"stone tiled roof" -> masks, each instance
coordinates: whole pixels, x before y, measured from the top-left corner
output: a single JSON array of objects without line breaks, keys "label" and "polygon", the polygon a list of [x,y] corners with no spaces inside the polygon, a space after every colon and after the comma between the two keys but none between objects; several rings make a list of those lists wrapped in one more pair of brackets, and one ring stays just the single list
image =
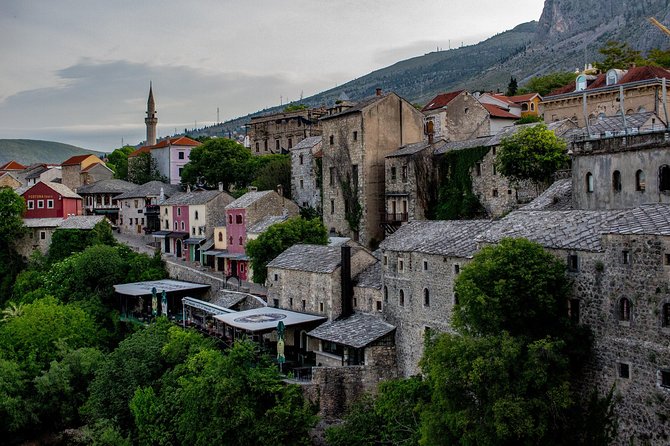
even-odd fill
[{"label": "stone tiled roof", "polygon": [[427,149],[433,149],[440,147],[446,143],[447,140],[441,139],[435,141],[432,145],[427,141],[423,141],[403,146],[399,149],[386,156],[386,158],[396,157],[410,155],[420,152]]},{"label": "stone tiled roof", "polygon": [[354,279],[354,285],[359,287],[366,288],[382,289],[381,276],[381,262],[377,261],[357,275]]},{"label": "stone tiled roof", "polygon": [[326,322],[308,333],[308,336],[356,348],[362,348],[383,337],[395,330],[394,326],[385,322],[380,318],[372,315],[361,313],[355,313],[349,317]]},{"label": "stone tiled roof", "polygon": [[86,185],[81,186],[77,188],[77,193],[82,194],[111,193],[122,193],[130,191],[137,187],[137,185],[120,179],[105,179],[107,180],[102,180]]},{"label": "stone tiled roof", "polygon": [[437,148],[434,152],[435,155],[443,154],[450,151],[459,150],[476,147],[486,147],[491,146],[490,142],[492,138],[491,136],[486,136],[488,137],[483,137],[472,139],[460,141],[449,142]]},{"label": "stone tiled roof", "polygon": [[495,243],[506,237],[517,238],[525,238],[538,243],[546,248],[563,249],[571,249],[587,251],[601,251],[601,233],[605,225],[610,221],[617,218],[624,211],[580,210],[572,210],[570,211],[517,211],[496,222],[486,231],[478,237],[476,241]]},{"label": "stone tiled roof", "polygon": [[226,193],[218,190],[199,190],[188,192],[178,193],[172,196],[161,204],[164,205],[201,205],[209,202],[221,194],[225,194]]},{"label": "stone tiled roof", "polygon": [[666,204],[654,204],[650,205],[645,205],[624,211],[621,214],[617,219],[610,221],[604,225],[602,233],[624,234],[637,234],[660,235],[666,236],[670,235],[670,205]]},{"label": "stone tiled roof", "polygon": [[281,215],[279,216],[267,216],[263,218],[248,228],[247,233],[259,234],[267,230],[270,226],[274,224],[283,222],[287,220],[288,216]]},{"label": "stone tiled roof", "polygon": [[226,206],[226,209],[241,209],[246,208],[253,204],[256,201],[264,197],[269,194],[273,193],[274,191],[269,190],[265,191],[254,191],[248,192],[232,202]]},{"label": "stone tiled roof", "polygon": [[547,211],[568,210],[572,210],[572,180],[569,178],[555,181],[551,186],[538,197],[519,210],[524,211]]},{"label": "stone tiled roof", "polygon": [[401,227],[393,234],[385,239],[380,246],[383,250],[406,252],[419,252],[438,255],[461,257],[471,257],[477,249],[475,238],[489,227],[492,223],[487,220],[452,220],[450,221],[415,221]]},{"label": "stone tiled roof", "polygon": [[313,147],[322,141],[322,136],[312,136],[306,138],[302,140],[297,144],[289,150],[295,150],[311,148]]},{"label": "stone tiled roof", "polygon": [[140,185],[135,187],[135,188],[116,197],[116,199],[142,198],[149,197],[156,197],[160,196],[160,191],[162,187],[166,198],[172,196],[180,191],[180,186],[169,184],[158,181],[151,181]]},{"label": "stone tiled roof", "polygon": [[80,229],[89,230],[94,228],[96,224],[100,223],[101,221],[105,220],[105,216],[101,215],[90,215],[88,216],[71,216],[63,220],[62,224],[60,225],[60,229]]},{"label": "stone tiled roof", "polygon": [[224,308],[231,308],[246,299],[248,295],[237,292],[228,292],[224,290],[219,293],[213,303]]},{"label": "stone tiled roof", "polygon": [[53,190],[64,197],[69,198],[81,199],[82,197],[76,193],[66,186],[61,183],[51,182],[47,182],[43,184],[45,184]]},{"label": "stone tiled roof", "polygon": [[24,218],[23,221],[25,227],[32,228],[41,228],[54,227],[58,227],[62,224],[63,220],[62,218]]},{"label": "stone tiled roof", "polygon": [[267,264],[268,268],[275,268],[295,270],[318,273],[331,273],[341,264],[341,247],[335,247],[320,245],[297,244],[289,248]]}]

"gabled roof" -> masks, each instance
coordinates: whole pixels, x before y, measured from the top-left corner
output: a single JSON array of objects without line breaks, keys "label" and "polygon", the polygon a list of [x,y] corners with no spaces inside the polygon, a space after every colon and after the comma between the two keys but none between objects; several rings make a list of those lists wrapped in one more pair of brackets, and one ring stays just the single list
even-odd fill
[{"label": "gabled roof", "polygon": [[386,156],[386,158],[399,157],[401,156],[412,155],[427,149],[431,150],[435,150],[436,148],[446,144],[446,140],[441,138],[436,140],[431,144],[427,141],[423,141],[403,146],[394,152]]},{"label": "gabled roof", "polygon": [[63,218],[53,217],[55,218],[24,218],[23,221],[24,226],[28,228],[56,228],[60,226],[63,222]]},{"label": "gabled roof", "polygon": [[87,172],[94,169],[101,168],[105,169],[111,172],[113,172],[112,170],[103,163],[93,163],[81,170],[81,172]]},{"label": "gabled roof", "polygon": [[527,102],[535,98],[535,97],[539,97],[541,101],[542,97],[537,93],[529,93],[527,94],[522,95],[508,96],[507,98],[514,103],[518,104],[519,103]]},{"label": "gabled roof", "polygon": [[341,247],[338,246],[334,247],[322,245],[296,244],[287,249],[274,259],[268,263],[267,267],[302,271],[316,273],[329,274],[335,271],[341,265]]},{"label": "gabled roof", "polygon": [[371,265],[367,268],[360,272],[354,279],[354,286],[364,288],[382,289],[381,276],[382,278],[381,265],[381,261],[377,261]]},{"label": "gabled roof", "polygon": [[202,144],[200,142],[185,136],[179,136],[177,137],[169,138],[161,141],[156,144],[152,146],[147,146],[151,149],[155,149],[162,148],[170,146],[187,146],[191,147],[198,146]]},{"label": "gabled roof", "polygon": [[23,170],[27,167],[13,160],[10,161],[0,166],[0,170]]},{"label": "gabled roof", "polygon": [[[662,78],[670,79],[670,70],[661,67],[645,66],[629,68],[617,84],[608,86],[614,88],[624,84],[648,80],[649,81]],[[576,75],[575,80],[570,83],[551,92],[544,97],[546,99],[552,96],[556,96],[564,94],[574,93],[581,94],[582,92],[575,91],[576,87]],[[587,86],[586,91],[593,90],[598,88],[607,87],[606,74],[601,73],[594,78]]]},{"label": "gabled roof", "polygon": [[393,234],[385,239],[380,246],[382,250],[389,250],[399,252],[419,252],[429,254],[458,257],[471,257],[477,249],[475,238],[490,226],[491,222],[487,220],[452,220],[448,221],[415,221],[401,227]]},{"label": "gabled roof", "polygon": [[509,119],[517,120],[521,118],[495,105],[486,103],[482,103],[483,107],[488,111],[491,117]]},{"label": "gabled roof", "polygon": [[77,188],[77,193],[82,194],[111,193],[118,193],[118,194],[130,191],[137,187],[137,185],[120,179],[105,179],[86,185],[81,186]]},{"label": "gabled roof", "polygon": [[254,234],[259,234],[265,231],[274,224],[283,222],[288,219],[288,215],[280,215],[278,216],[267,216],[263,218],[251,226],[247,229],[247,233]]},{"label": "gabled roof", "polygon": [[428,111],[442,108],[446,106],[459,95],[465,91],[463,90],[456,91],[440,94],[427,103],[428,104],[422,108],[421,112],[426,112]]},{"label": "gabled roof", "polygon": [[225,192],[216,190],[200,190],[188,192],[178,193],[172,196],[160,205],[200,205],[208,203],[222,194],[229,195]]},{"label": "gabled roof", "polygon": [[85,216],[71,216],[63,220],[59,227],[61,229],[78,229],[89,230],[93,229],[95,225],[103,221],[106,217],[102,215],[89,215]]},{"label": "gabled roof", "polygon": [[150,153],[150,146],[144,146],[132,152],[128,155],[128,158],[135,157],[143,153]]},{"label": "gabled roof", "polygon": [[572,182],[571,178],[556,180],[552,185],[539,196],[525,206],[520,209],[520,211],[547,211],[568,210],[572,210]]},{"label": "gabled roof", "polygon": [[95,155],[89,154],[85,155],[77,155],[72,157],[61,163],[62,166],[77,165],[79,165],[84,161],[90,157],[95,157]]},{"label": "gabled roof", "polygon": [[332,342],[356,348],[362,348],[383,337],[389,334],[395,330],[395,326],[387,323],[377,316],[363,313],[354,313],[353,315],[327,322],[312,330],[307,335],[314,338]]},{"label": "gabled roof", "polygon": [[[82,197],[76,193],[66,186],[60,183],[50,182],[42,182],[40,181],[34,185],[27,188],[23,189],[20,195],[23,195],[40,184],[43,184],[52,189],[53,191],[66,198],[82,199]],[[18,194],[18,188],[17,191]]]},{"label": "gabled roof", "polygon": [[322,136],[312,136],[306,138],[302,140],[297,144],[289,150],[296,150],[303,149],[312,148],[318,144],[322,141]]},{"label": "gabled roof", "polygon": [[172,196],[180,191],[179,186],[165,183],[158,181],[151,181],[140,185],[135,187],[135,188],[116,197],[117,200],[133,198],[158,197],[162,188],[166,198]]},{"label": "gabled roof", "polygon": [[395,95],[395,93],[389,93],[376,96],[376,95],[363,100],[357,103],[353,106],[346,109],[338,113],[321,117],[320,120],[325,120],[353,113],[360,112],[366,108],[392,95]]},{"label": "gabled roof", "polygon": [[270,190],[265,191],[252,191],[248,192],[232,202],[227,205],[225,209],[242,209],[247,208],[260,199],[275,191]]}]

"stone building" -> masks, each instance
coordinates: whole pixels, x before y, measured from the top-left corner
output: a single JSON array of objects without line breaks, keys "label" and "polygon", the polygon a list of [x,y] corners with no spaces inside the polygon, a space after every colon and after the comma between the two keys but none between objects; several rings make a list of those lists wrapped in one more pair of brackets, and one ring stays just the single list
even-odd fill
[{"label": "stone building", "polygon": [[382,94],[379,88],[376,95],[340,112],[321,118],[323,133],[323,224],[333,232],[349,236],[367,246],[374,246],[382,240],[384,235],[380,217],[385,211],[384,188],[385,184],[384,157],[404,145],[421,141],[423,137],[423,115],[408,102],[394,93]]},{"label": "stone building", "polygon": [[160,204],[173,195],[180,192],[179,186],[167,184],[159,181],[151,181],[115,197],[120,206],[118,226],[121,233],[128,234],[137,234],[152,233],[161,229],[160,212]]},{"label": "stone building", "polygon": [[321,197],[321,176],[320,161],[322,154],[322,136],[314,136],[306,138],[300,142],[290,150],[291,158],[291,198],[302,208],[310,208],[320,211],[322,202]]},{"label": "stone building", "polygon": [[0,173],[0,188],[7,187],[15,190],[22,186],[22,182],[13,174],[9,172]]},{"label": "stone building", "polygon": [[21,194],[26,203],[26,211],[24,215],[25,219],[37,218],[41,219],[48,218],[66,218],[72,216],[82,215],[82,197],[74,192],[63,184],[50,182],[46,183],[40,182],[33,186],[25,187]]},{"label": "stone building", "polygon": [[537,93],[528,93],[522,95],[508,96],[507,99],[516,104],[520,106],[521,110],[521,116],[522,118],[530,116],[541,116],[541,107],[542,97]]},{"label": "stone building", "polygon": [[53,235],[57,230],[62,229],[92,230],[97,224],[105,220],[105,216],[70,216],[66,218],[57,217],[49,218],[24,218],[23,223],[26,228],[26,232],[23,236],[16,244],[17,252],[25,258],[29,258],[34,251],[39,251],[45,255],[48,253]]},{"label": "stone building", "polygon": [[454,280],[462,267],[468,263],[477,249],[475,238],[490,225],[490,221],[480,220],[461,221],[415,221],[403,226],[383,241],[380,247],[382,256],[381,264],[383,304],[383,316],[386,321],[397,327],[396,340],[399,373],[405,377],[419,373],[418,364],[423,352],[424,336],[432,330],[449,333],[451,315],[455,300],[453,289]]},{"label": "stone building", "polygon": [[20,175],[26,185],[33,185],[39,182],[62,182],[62,170],[60,165],[38,164],[34,164],[22,171]]},{"label": "stone building", "polygon": [[615,209],[628,208],[647,203],[670,203],[670,158],[668,154],[667,132],[653,132],[608,138],[588,139],[574,142],[571,146],[572,152],[572,184],[574,204],[576,208],[589,209]]},{"label": "stone building", "polygon": [[664,68],[647,66],[641,66],[624,70],[612,69],[603,74],[593,75],[582,73],[576,76],[576,81],[552,92],[543,98],[542,105],[545,123],[565,119],[572,119],[581,127],[585,127],[588,122],[592,122],[600,116],[613,116],[619,114],[628,114],[644,112],[653,112],[660,116],[667,122],[667,104],[669,96],[663,97],[663,85],[670,77],[670,71]]},{"label": "stone building", "polygon": [[325,108],[314,108],[294,111],[286,111],[263,116],[253,117],[247,126],[251,152],[255,155],[262,155],[287,153],[299,142],[306,138],[321,135],[321,125],[318,119],[327,113]]},{"label": "stone building", "polygon": [[104,164],[101,159],[94,155],[78,155],[70,158],[61,164],[62,183],[70,189],[74,190],[83,185],[106,179],[112,179],[113,173],[110,169],[106,168],[102,169],[91,169],[97,164]]},{"label": "stone building", "polygon": [[432,133],[436,139],[441,138],[447,141],[458,141],[491,135],[491,124],[490,115],[484,106],[471,94],[464,90],[440,94],[428,102],[422,111],[425,115],[426,127],[426,133]]},{"label": "stone building", "polygon": [[[121,205],[117,198],[120,195],[135,189],[137,185],[123,180],[115,179],[107,179],[78,187],[77,192],[84,199],[84,213],[87,215],[106,215],[115,226],[119,221],[119,216]],[[143,221],[140,226],[144,227],[145,223]]]}]

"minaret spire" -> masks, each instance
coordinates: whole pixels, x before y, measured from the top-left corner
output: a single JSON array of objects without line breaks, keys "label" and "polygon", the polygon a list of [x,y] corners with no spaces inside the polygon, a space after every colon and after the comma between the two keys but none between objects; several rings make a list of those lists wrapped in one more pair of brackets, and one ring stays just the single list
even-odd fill
[{"label": "minaret spire", "polygon": [[156,132],[157,124],[158,120],[155,105],[152,88],[152,83],[150,80],[150,87],[146,115],[145,122],[147,130],[146,145],[152,146],[156,144]]}]

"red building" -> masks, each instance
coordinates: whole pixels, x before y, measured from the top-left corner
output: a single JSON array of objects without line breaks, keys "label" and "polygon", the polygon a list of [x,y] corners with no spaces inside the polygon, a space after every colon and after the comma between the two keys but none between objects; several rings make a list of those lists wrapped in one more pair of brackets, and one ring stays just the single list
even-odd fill
[{"label": "red building", "polygon": [[66,218],[73,215],[82,215],[82,205],[83,201],[81,197],[63,184],[50,182],[47,183],[39,182],[24,192],[22,196],[26,202],[26,212],[24,218]]}]

